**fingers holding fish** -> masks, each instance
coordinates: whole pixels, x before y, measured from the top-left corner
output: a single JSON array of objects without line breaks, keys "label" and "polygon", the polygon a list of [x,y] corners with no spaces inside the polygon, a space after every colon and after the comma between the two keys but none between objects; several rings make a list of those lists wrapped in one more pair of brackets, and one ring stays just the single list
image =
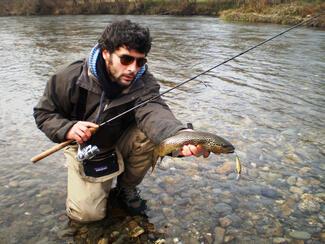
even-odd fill
[{"label": "fingers holding fish", "polygon": [[189,145],[184,145],[180,150],[180,155],[183,156],[194,156],[198,157],[203,155],[204,158],[208,157],[210,153],[210,152],[206,150],[200,145],[196,145],[188,144]]}]

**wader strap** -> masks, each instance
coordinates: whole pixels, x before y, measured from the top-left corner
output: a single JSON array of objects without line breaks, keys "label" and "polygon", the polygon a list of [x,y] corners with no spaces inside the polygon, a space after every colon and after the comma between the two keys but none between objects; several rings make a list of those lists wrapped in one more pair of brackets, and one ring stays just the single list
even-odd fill
[{"label": "wader strap", "polygon": [[81,120],[85,120],[85,115],[87,99],[88,91],[85,89],[81,87],[79,87],[79,97],[76,109],[76,114],[78,119]]}]

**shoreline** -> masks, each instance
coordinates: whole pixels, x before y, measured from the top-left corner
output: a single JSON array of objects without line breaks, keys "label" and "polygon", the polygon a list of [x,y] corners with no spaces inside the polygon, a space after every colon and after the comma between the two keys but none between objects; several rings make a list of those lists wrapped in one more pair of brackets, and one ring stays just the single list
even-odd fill
[{"label": "shoreline", "polygon": [[[23,1],[15,0],[0,0],[0,17],[9,16],[37,16],[80,15],[113,14],[120,15],[159,15],[188,16],[205,16],[218,17],[223,20],[234,22],[263,23],[268,23],[290,25],[297,24],[321,12],[325,13],[325,3],[317,0],[304,0],[292,1],[284,3],[278,3],[274,0],[266,1],[259,0],[241,1],[229,0],[213,1],[205,0],[193,1],[181,0],[175,1],[151,0],[142,0],[125,2],[104,0],[100,1],[89,1],[81,0],[77,1],[69,0],[64,1],[56,0],[44,0],[41,5],[38,0],[27,0]],[[308,23],[306,26],[325,29],[325,14]]]}]

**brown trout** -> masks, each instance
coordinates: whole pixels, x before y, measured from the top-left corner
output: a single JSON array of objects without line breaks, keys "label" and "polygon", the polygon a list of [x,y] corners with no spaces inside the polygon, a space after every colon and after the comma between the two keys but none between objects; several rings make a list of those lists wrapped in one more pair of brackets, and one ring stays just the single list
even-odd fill
[{"label": "brown trout", "polygon": [[221,137],[211,133],[206,132],[194,131],[181,131],[175,135],[164,140],[155,148],[154,153],[155,162],[160,157],[162,158],[167,155],[171,154],[171,153],[180,149],[185,145],[191,144],[194,145],[200,145],[206,150],[218,154],[225,153],[223,154],[233,153],[235,149],[233,145],[229,142]]}]

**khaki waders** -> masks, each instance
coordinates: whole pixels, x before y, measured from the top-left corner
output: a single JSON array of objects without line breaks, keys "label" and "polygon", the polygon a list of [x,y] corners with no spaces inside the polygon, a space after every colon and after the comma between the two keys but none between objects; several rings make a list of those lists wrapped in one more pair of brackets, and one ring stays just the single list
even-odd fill
[{"label": "khaki waders", "polygon": [[81,222],[85,222],[96,221],[105,218],[107,202],[112,183],[114,177],[118,176],[118,183],[123,186],[135,186],[140,184],[148,170],[153,164],[153,153],[154,145],[136,126],[131,126],[122,136],[117,143],[116,150],[119,166],[119,171],[108,175],[97,178],[87,176],[84,174],[82,164],[76,160],[78,145],[69,146],[65,148],[64,153],[66,157],[68,168],[68,175],[67,194],[66,207],[67,215],[72,219]]}]

